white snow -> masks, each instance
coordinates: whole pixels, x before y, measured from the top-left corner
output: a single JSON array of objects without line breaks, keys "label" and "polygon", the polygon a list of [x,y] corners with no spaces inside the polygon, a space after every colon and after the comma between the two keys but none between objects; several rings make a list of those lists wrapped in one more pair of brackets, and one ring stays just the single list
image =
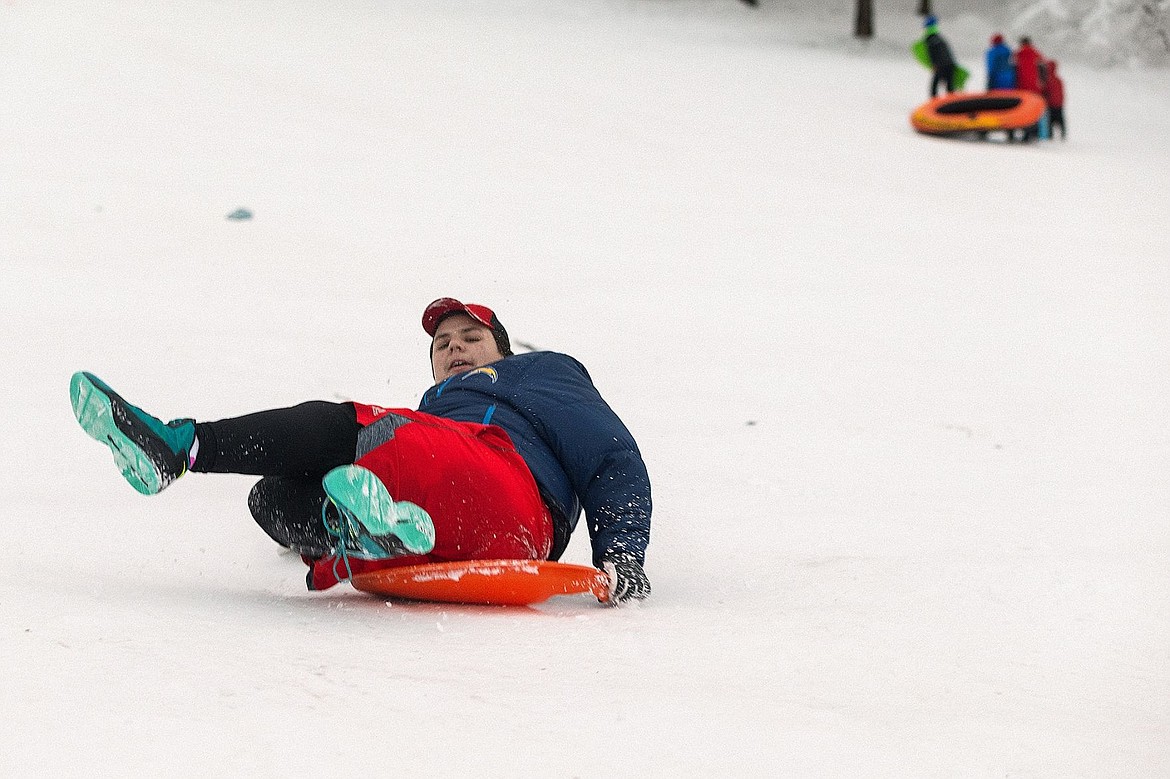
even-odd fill
[{"label": "white snow", "polygon": [[[0,584],[0,775],[497,776],[1157,776],[1170,766],[1170,228],[1170,73],[1064,64],[1070,140],[1029,147],[932,139],[911,132],[908,113],[925,98],[928,76],[905,50],[918,29],[911,7],[878,9],[879,39],[864,47],[849,40],[849,11],[678,0],[421,0],[257,3],[9,0],[0,7],[0,305],[4,564]],[[581,595],[526,609],[387,603],[345,587],[308,594],[299,558],[279,552],[247,515],[248,477],[190,475],[154,499],[138,497],[71,417],[66,386],[73,370],[92,370],[153,414],[214,419],[320,397],[413,407],[429,383],[421,309],[443,294],[493,305],[515,339],[578,356],[641,442],[657,501],[647,565],[655,595],[641,606],[610,610]],[[979,52],[994,24],[969,11],[951,37],[980,82]],[[583,526],[564,561],[589,562]]]}]

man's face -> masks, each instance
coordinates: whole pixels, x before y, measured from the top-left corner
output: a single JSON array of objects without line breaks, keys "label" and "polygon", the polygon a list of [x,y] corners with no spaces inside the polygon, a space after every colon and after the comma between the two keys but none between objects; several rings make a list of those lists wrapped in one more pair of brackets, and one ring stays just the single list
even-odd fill
[{"label": "man's face", "polygon": [[490,329],[465,314],[452,314],[442,321],[436,330],[431,349],[431,357],[433,372],[436,382],[441,382],[454,375],[487,365],[502,358]]}]

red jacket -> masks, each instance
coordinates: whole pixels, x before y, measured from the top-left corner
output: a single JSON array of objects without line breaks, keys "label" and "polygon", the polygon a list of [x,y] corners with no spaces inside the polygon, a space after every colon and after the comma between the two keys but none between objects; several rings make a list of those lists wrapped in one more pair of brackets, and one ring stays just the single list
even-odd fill
[{"label": "red jacket", "polygon": [[1049,106],[1055,108],[1062,108],[1064,104],[1064,91],[1063,82],[1057,74],[1056,69],[1058,64],[1054,61],[1048,62],[1047,78],[1045,83],[1044,96]]},{"label": "red jacket", "polygon": [[1026,43],[1018,49],[1015,56],[1017,73],[1017,89],[1030,91],[1040,94],[1042,90],[1039,73],[1039,63],[1042,58],[1038,50]]}]

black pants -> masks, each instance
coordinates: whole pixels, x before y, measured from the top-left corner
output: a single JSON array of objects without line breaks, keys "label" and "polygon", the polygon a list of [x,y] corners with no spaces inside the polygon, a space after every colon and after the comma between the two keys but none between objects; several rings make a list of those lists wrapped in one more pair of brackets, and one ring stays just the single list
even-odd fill
[{"label": "black pants", "polygon": [[288,408],[265,411],[234,418],[195,425],[200,450],[191,471],[258,475],[263,477],[251,490],[248,505],[254,519],[267,534],[283,546],[311,557],[319,557],[328,553],[330,544],[322,523],[322,508],[326,498],[320,480],[330,469],[355,462],[359,427],[353,404],[312,401]]},{"label": "black pants", "polygon": [[1062,140],[1066,138],[1066,129],[1063,111],[1063,107],[1049,107],[1049,138],[1056,138],[1056,129],[1059,125],[1060,131],[1060,135]]},{"label": "black pants", "polygon": [[945,86],[947,93],[954,93],[954,81],[955,67],[951,65],[938,67],[934,70],[930,88],[930,93],[931,97],[936,97],[940,86]]}]

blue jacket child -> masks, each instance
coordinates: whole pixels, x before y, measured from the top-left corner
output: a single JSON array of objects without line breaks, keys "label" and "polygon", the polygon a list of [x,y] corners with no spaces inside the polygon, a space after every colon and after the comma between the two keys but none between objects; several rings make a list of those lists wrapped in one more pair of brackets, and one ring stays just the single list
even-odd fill
[{"label": "blue jacket child", "polygon": [[1015,71],[1011,58],[1011,50],[1005,43],[1003,36],[997,33],[992,37],[990,48],[986,51],[987,90],[1000,89],[1014,89],[1016,85]]}]

